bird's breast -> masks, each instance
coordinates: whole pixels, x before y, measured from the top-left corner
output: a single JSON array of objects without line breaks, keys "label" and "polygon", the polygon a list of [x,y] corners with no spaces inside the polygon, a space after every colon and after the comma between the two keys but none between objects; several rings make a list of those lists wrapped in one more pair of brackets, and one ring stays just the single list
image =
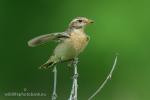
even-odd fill
[{"label": "bird's breast", "polygon": [[71,33],[70,40],[70,41],[72,45],[75,49],[75,51],[76,49],[79,53],[83,51],[83,50],[86,46],[88,42],[88,38],[86,34],[84,33]]},{"label": "bird's breast", "polygon": [[72,59],[73,58],[79,55],[84,49],[88,43],[88,39],[89,40],[86,34],[82,33],[81,34],[77,33],[71,33],[70,36],[71,37],[64,40],[66,41],[64,41],[57,46],[54,51],[54,55],[55,55],[64,60]]}]

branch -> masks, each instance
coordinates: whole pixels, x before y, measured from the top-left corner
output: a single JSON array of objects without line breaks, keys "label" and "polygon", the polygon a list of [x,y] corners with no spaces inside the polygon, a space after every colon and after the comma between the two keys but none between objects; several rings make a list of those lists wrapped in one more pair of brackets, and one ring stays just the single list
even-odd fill
[{"label": "branch", "polygon": [[77,81],[78,75],[77,68],[78,58],[75,58],[73,62],[74,71],[73,80],[72,88],[70,96],[68,100],[77,100],[77,95],[78,83],[78,79]]},{"label": "branch", "polygon": [[52,100],[56,100],[57,96],[56,90],[57,86],[57,69],[55,64],[53,71],[54,73],[54,85],[53,89]]},{"label": "branch", "polygon": [[116,66],[118,56],[116,55],[112,68],[110,72],[105,80],[99,87],[92,96],[88,98],[88,100],[92,100],[102,89],[106,84],[108,81],[109,80],[111,79],[113,72]]}]

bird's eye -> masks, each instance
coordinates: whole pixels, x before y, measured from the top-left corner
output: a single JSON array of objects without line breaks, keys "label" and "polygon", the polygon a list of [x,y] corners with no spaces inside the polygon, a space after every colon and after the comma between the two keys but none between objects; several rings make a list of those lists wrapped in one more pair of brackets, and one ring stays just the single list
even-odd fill
[{"label": "bird's eye", "polygon": [[79,20],[77,21],[81,23],[82,21],[83,20]]}]

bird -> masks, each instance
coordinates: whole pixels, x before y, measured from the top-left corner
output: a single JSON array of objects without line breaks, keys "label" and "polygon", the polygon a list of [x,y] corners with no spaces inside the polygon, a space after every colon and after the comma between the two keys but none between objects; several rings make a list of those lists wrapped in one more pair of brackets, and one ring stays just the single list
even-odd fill
[{"label": "bird", "polygon": [[43,35],[38,36],[28,41],[28,46],[30,47],[34,47],[38,46],[47,42],[54,41],[58,42],[58,43],[52,54],[46,62],[39,67],[40,69],[42,68],[47,69],[61,62],[67,62],[71,61],[79,56],[80,53],[84,51],[85,47],[88,45],[90,38],[85,32],[85,27],[90,24],[94,22],[94,21],[85,17],[77,17],[70,21],[68,28],[67,27],[66,31],[62,32],[51,33]]}]

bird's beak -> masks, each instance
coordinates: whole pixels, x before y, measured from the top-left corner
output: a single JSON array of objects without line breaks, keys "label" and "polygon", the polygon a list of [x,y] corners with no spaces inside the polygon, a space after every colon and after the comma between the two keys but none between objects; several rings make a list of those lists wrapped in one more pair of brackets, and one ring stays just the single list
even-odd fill
[{"label": "bird's beak", "polygon": [[89,25],[90,23],[94,23],[94,21],[89,19],[88,21]]}]

